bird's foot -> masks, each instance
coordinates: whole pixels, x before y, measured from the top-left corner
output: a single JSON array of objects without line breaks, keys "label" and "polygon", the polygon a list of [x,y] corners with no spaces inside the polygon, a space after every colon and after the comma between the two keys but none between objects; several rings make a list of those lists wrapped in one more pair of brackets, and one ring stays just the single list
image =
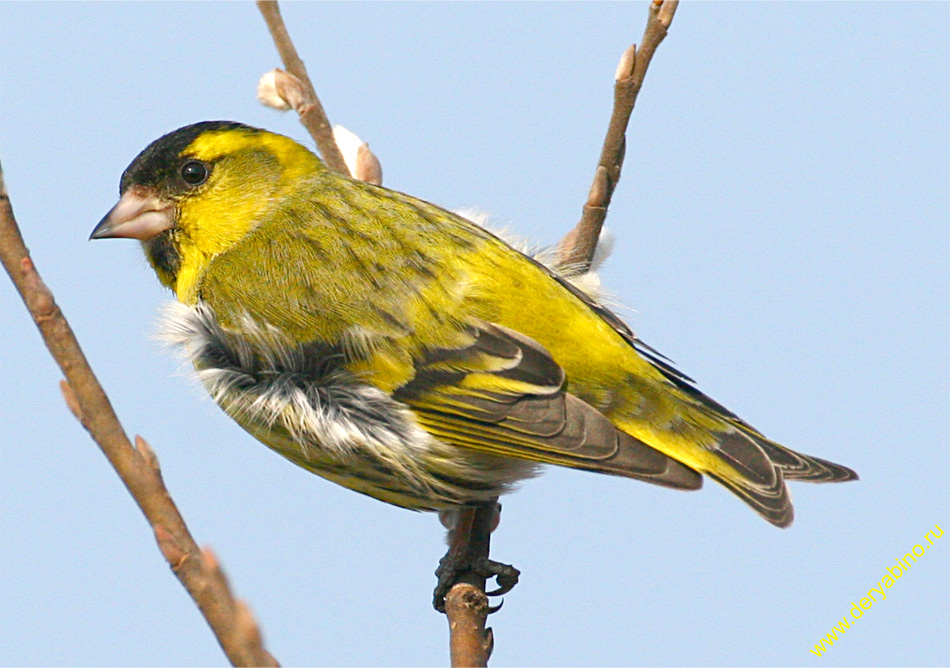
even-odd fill
[{"label": "bird's foot", "polygon": [[[445,613],[445,598],[452,586],[461,580],[465,574],[470,573],[487,580],[492,578],[496,580],[497,588],[485,594],[489,596],[495,596],[502,595],[510,591],[517,583],[521,572],[512,566],[468,553],[454,554],[450,551],[441,559],[435,574],[438,580],[434,593],[433,604],[436,610]],[[491,608],[490,613],[500,609],[500,605]]]}]

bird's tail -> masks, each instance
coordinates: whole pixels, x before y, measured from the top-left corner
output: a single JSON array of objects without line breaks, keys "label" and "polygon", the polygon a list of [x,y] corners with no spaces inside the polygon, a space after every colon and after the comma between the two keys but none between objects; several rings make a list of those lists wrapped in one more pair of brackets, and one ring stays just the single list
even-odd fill
[{"label": "bird's tail", "polygon": [[734,430],[716,435],[718,443],[711,451],[722,465],[709,467],[702,471],[725,486],[741,498],[768,521],[780,527],[786,527],[792,523],[794,512],[785,480],[801,480],[815,482],[839,482],[858,479],[857,474],[849,468],[829,461],[795,452],[766,439],[754,431],[737,425]]},{"label": "bird's tail", "polygon": [[687,466],[720,482],[747,503],[768,521],[781,527],[792,524],[794,513],[785,481],[839,482],[858,479],[857,474],[849,468],[829,461],[795,452],[771,441],[725,407],[698,390],[691,379],[677,371],[653,349],[644,350],[642,342],[637,341],[640,354],[681,392],[670,410],[678,427],[667,430],[646,429],[643,422],[621,420],[622,428],[657,449]]},{"label": "bird's tail", "polygon": [[705,428],[686,429],[681,422],[679,430],[660,430],[630,421],[620,421],[620,428],[688,467],[716,480],[742,499],[766,520],[780,528],[792,524],[794,512],[785,480],[802,480],[816,482],[836,482],[858,479],[857,474],[851,469],[825,460],[794,452],[767,439],[749,425],[730,414],[704,409],[699,409],[707,421]]},{"label": "bird's tail", "polygon": [[858,479],[857,473],[848,467],[819,458],[799,453],[767,440],[761,437],[758,442],[772,462],[780,468],[786,480],[797,480],[813,482],[841,482]]}]

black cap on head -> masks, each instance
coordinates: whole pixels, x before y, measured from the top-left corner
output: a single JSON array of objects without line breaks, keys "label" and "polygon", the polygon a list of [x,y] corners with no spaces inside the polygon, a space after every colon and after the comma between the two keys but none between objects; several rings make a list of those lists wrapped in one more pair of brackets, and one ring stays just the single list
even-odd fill
[{"label": "black cap on head", "polygon": [[241,123],[230,121],[204,121],[179,128],[157,139],[144,149],[130,164],[123,173],[120,182],[120,194],[125,192],[130,185],[155,186],[171,182],[170,178],[178,168],[180,153],[201,134],[208,131],[244,129],[253,133],[260,130]]}]

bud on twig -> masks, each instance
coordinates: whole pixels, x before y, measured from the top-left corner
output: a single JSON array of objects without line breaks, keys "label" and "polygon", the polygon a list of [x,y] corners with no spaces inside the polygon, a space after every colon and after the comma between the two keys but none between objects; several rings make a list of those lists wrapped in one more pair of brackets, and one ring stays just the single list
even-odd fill
[{"label": "bud on twig", "polygon": [[382,181],[382,172],[381,165],[378,159],[370,150],[368,144],[364,142],[354,133],[339,124],[333,127],[333,137],[343,157],[344,161],[351,176],[356,179],[379,186]]},{"label": "bud on twig", "polygon": [[609,188],[608,173],[606,168],[602,166],[598,166],[591,186],[586,204],[592,207],[603,207],[607,201],[609,194]]},{"label": "bud on twig", "polygon": [[623,53],[618,65],[615,75],[615,82],[621,82],[626,81],[633,75],[636,57],[636,44],[631,44]]},{"label": "bud on twig", "polygon": [[305,101],[304,87],[301,81],[292,75],[276,67],[262,76],[258,82],[257,99],[266,106],[282,111],[294,109],[299,111]]},{"label": "bud on twig", "polygon": [[156,540],[161,552],[173,569],[178,569],[187,557],[187,553],[180,543],[168,529],[163,524],[156,524],[153,528]]},{"label": "bud on twig", "polygon": [[356,161],[356,165],[354,177],[365,182],[375,185],[381,185],[382,181],[382,171],[381,164],[377,157],[370,151],[368,143],[364,142],[358,147]]},{"label": "bud on twig", "polygon": [[670,26],[678,4],[678,0],[654,0],[653,4],[657,9],[657,19],[663,27],[668,29]]},{"label": "bud on twig", "polygon": [[60,381],[60,389],[68,408],[78,421],[85,426],[85,422],[80,405],[76,396],[68,382],[65,379]]}]

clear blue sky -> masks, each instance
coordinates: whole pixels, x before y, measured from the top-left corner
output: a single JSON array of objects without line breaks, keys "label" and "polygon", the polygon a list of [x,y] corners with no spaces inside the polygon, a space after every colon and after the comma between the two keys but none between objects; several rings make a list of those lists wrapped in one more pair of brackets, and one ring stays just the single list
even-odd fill
[{"label": "clear blue sky", "polygon": [[[784,532],[768,525],[715,483],[689,495],[594,474],[552,469],[507,499],[492,554],[521,568],[524,578],[492,621],[497,638],[493,665],[946,665],[950,660],[950,535],[943,538],[819,660],[808,650],[936,524],[950,531],[950,191],[950,4],[686,3],[655,58],[631,124],[626,167],[608,219],[618,243],[603,277],[641,338],[671,357],[709,393],[782,444],[853,466],[863,480],[840,486],[793,485],[797,522]],[[261,107],[254,98],[257,77],[280,62],[253,4],[119,3],[0,3],[0,157],[17,216],[37,264],[74,328],[129,433],[144,435],[159,454],[167,483],[200,543],[214,546],[239,593],[260,618],[269,649],[286,665],[438,665],[447,662],[447,623],[430,608],[432,572],[445,547],[437,518],[397,509],[343,490],[283,461],[229,421],[151,336],[164,293],[133,242],[86,242],[91,229],[115,201],[120,172],[149,140],[198,119],[234,119],[308,140],[296,118]],[[581,210],[609,115],[614,67],[623,50],[643,33],[645,2],[599,4],[287,4],[285,18],[331,118],[363,136],[382,160],[386,185],[449,207],[479,206],[512,230],[549,245],[570,228]],[[2,392],[0,412],[0,662],[4,665],[221,665],[225,660],[189,599],[165,566],[143,519],[95,446],[66,410],[57,390],[58,373],[6,278],[0,280]]]}]

